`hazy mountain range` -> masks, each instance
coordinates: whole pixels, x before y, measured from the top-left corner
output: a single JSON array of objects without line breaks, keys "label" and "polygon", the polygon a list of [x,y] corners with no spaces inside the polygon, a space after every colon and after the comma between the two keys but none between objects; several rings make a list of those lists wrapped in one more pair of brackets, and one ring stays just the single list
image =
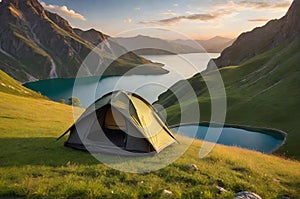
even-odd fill
[{"label": "hazy mountain range", "polygon": [[177,39],[179,40],[174,40],[171,42],[179,43],[181,44],[190,46],[197,49],[198,47],[199,49],[199,44],[206,52],[211,53],[219,53],[223,51],[226,48],[232,45],[232,43],[236,40],[234,39],[223,37],[217,36],[207,40],[185,40]]},{"label": "hazy mountain range", "polygon": [[[123,38],[121,37],[113,38],[113,40],[129,49],[138,49],[134,51],[136,54],[143,55],[150,55],[171,54],[175,54],[198,53],[219,53],[229,46],[235,41],[233,39],[222,37],[217,36],[207,40],[186,40],[182,39],[172,40],[167,40],[141,35],[134,37],[129,37]],[[141,47],[148,47],[143,49],[139,49]]]}]

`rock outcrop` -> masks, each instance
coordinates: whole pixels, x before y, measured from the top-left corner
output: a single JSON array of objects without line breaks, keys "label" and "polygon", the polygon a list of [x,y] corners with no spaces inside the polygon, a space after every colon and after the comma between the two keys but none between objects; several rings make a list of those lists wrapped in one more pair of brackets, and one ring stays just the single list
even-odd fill
[{"label": "rock outcrop", "polygon": [[[34,80],[61,77],[75,77],[77,72],[83,61],[93,48],[102,41],[109,37],[96,30],[84,31],[77,29],[73,29],[67,21],[58,15],[45,10],[43,6],[36,0],[2,0],[0,3],[0,68],[14,78],[22,82]],[[103,48],[105,56],[98,58],[102,60],[100,65],[113,62],[109,75],[112,75],[124,72],[137,65],[151,62],[132,53],[119,58],[114,56],[108,42],[103,44],[105,47]],[[118,45],[114,49],[120,49],[124,52],[124,48]],[[125,70],[123,66],[127,66]],[[86,74],[89,75],[89,70]]]}]

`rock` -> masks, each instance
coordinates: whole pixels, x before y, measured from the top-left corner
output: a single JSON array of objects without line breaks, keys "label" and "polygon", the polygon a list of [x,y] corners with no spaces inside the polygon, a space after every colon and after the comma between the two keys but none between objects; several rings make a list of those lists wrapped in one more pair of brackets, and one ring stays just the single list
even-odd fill
[{"label": "rock", "polygon": [[198,169],[197,165],[193,164],[188,165],[191,166],[189,167],[197,171]]},{"label": "rock", "polygon": [[219,186],[215,186],[216,189],[218,189],[220,193],[226,193],[228,191],[222,187]]},{"label": "rock", "polygon": [[234,199],[262,199],[260,196],[254,193],[246,191],[242,191],[244,192],[240,192],[236,194]]},{"label": "rock", "polygon": [[165,189],[164,191],[163,189],[163,194],[167,195],[171,195],[174,194],[170,191]]}]

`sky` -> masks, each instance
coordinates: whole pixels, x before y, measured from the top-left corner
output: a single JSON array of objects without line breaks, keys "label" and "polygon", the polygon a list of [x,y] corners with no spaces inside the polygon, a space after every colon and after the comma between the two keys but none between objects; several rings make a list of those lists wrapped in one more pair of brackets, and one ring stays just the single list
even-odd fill
[{"label": "sky", "polygon": [[[256,27],[264,25],[268,21],[272,19],[279,19],[286,13],[293,0],[205,0],[110,0],[39,0],[44,7],[48,10],[56,13],[67,19],[72,26],[86,30],[93,28],[111,36],[120,36],[124,32],[129,32],[127,36],[135,36],[139,30],[131,31],[137,29],[150,28],[154,27],[174,31],[179,33],[187,38],[196,39],[208,39],[217,36],[221,36],[231,38],[237,37],[240,33],[251,30]],[[181,36],[178,34],[172,34],[168,33],[159,37],[166,39],[176,39]],[[147,35],[147,30],[142,32]],[[149,31],[149,36],[152,36]]]}]

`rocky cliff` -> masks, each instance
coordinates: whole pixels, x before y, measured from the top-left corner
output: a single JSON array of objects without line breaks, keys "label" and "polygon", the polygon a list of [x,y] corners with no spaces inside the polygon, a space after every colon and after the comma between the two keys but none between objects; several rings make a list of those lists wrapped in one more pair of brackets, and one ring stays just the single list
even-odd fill
[{"label": "rocky cliff", "polygon": [[[77,29],[74,30],[67,21],[58,15],[47,11],[43,7],[37,0],[3,0],[0,3],[0,68],[16,79],[22,82],[48,78],[65,77],[75,77],[79,67],[81,66],[82,62],[92,49],[100,42],[107,38],[108,36],[94,30],[91,32],[97,33],[99,37],[89,38],[88,34],[92,31],[85,32]],[[149,63],[149,61],[133,54],[125,55],[119,58],[115,57],[112,53],[108,42],[102,44],[105,45],[103,56],[101,55],[102,64],[110,63],[114,59],[109,75],[127,72],[130,68],[140,64]],[[87,69],[87,75],[92,74]],[[118,70],[125,65],[126,69],[122,68]]]}]

